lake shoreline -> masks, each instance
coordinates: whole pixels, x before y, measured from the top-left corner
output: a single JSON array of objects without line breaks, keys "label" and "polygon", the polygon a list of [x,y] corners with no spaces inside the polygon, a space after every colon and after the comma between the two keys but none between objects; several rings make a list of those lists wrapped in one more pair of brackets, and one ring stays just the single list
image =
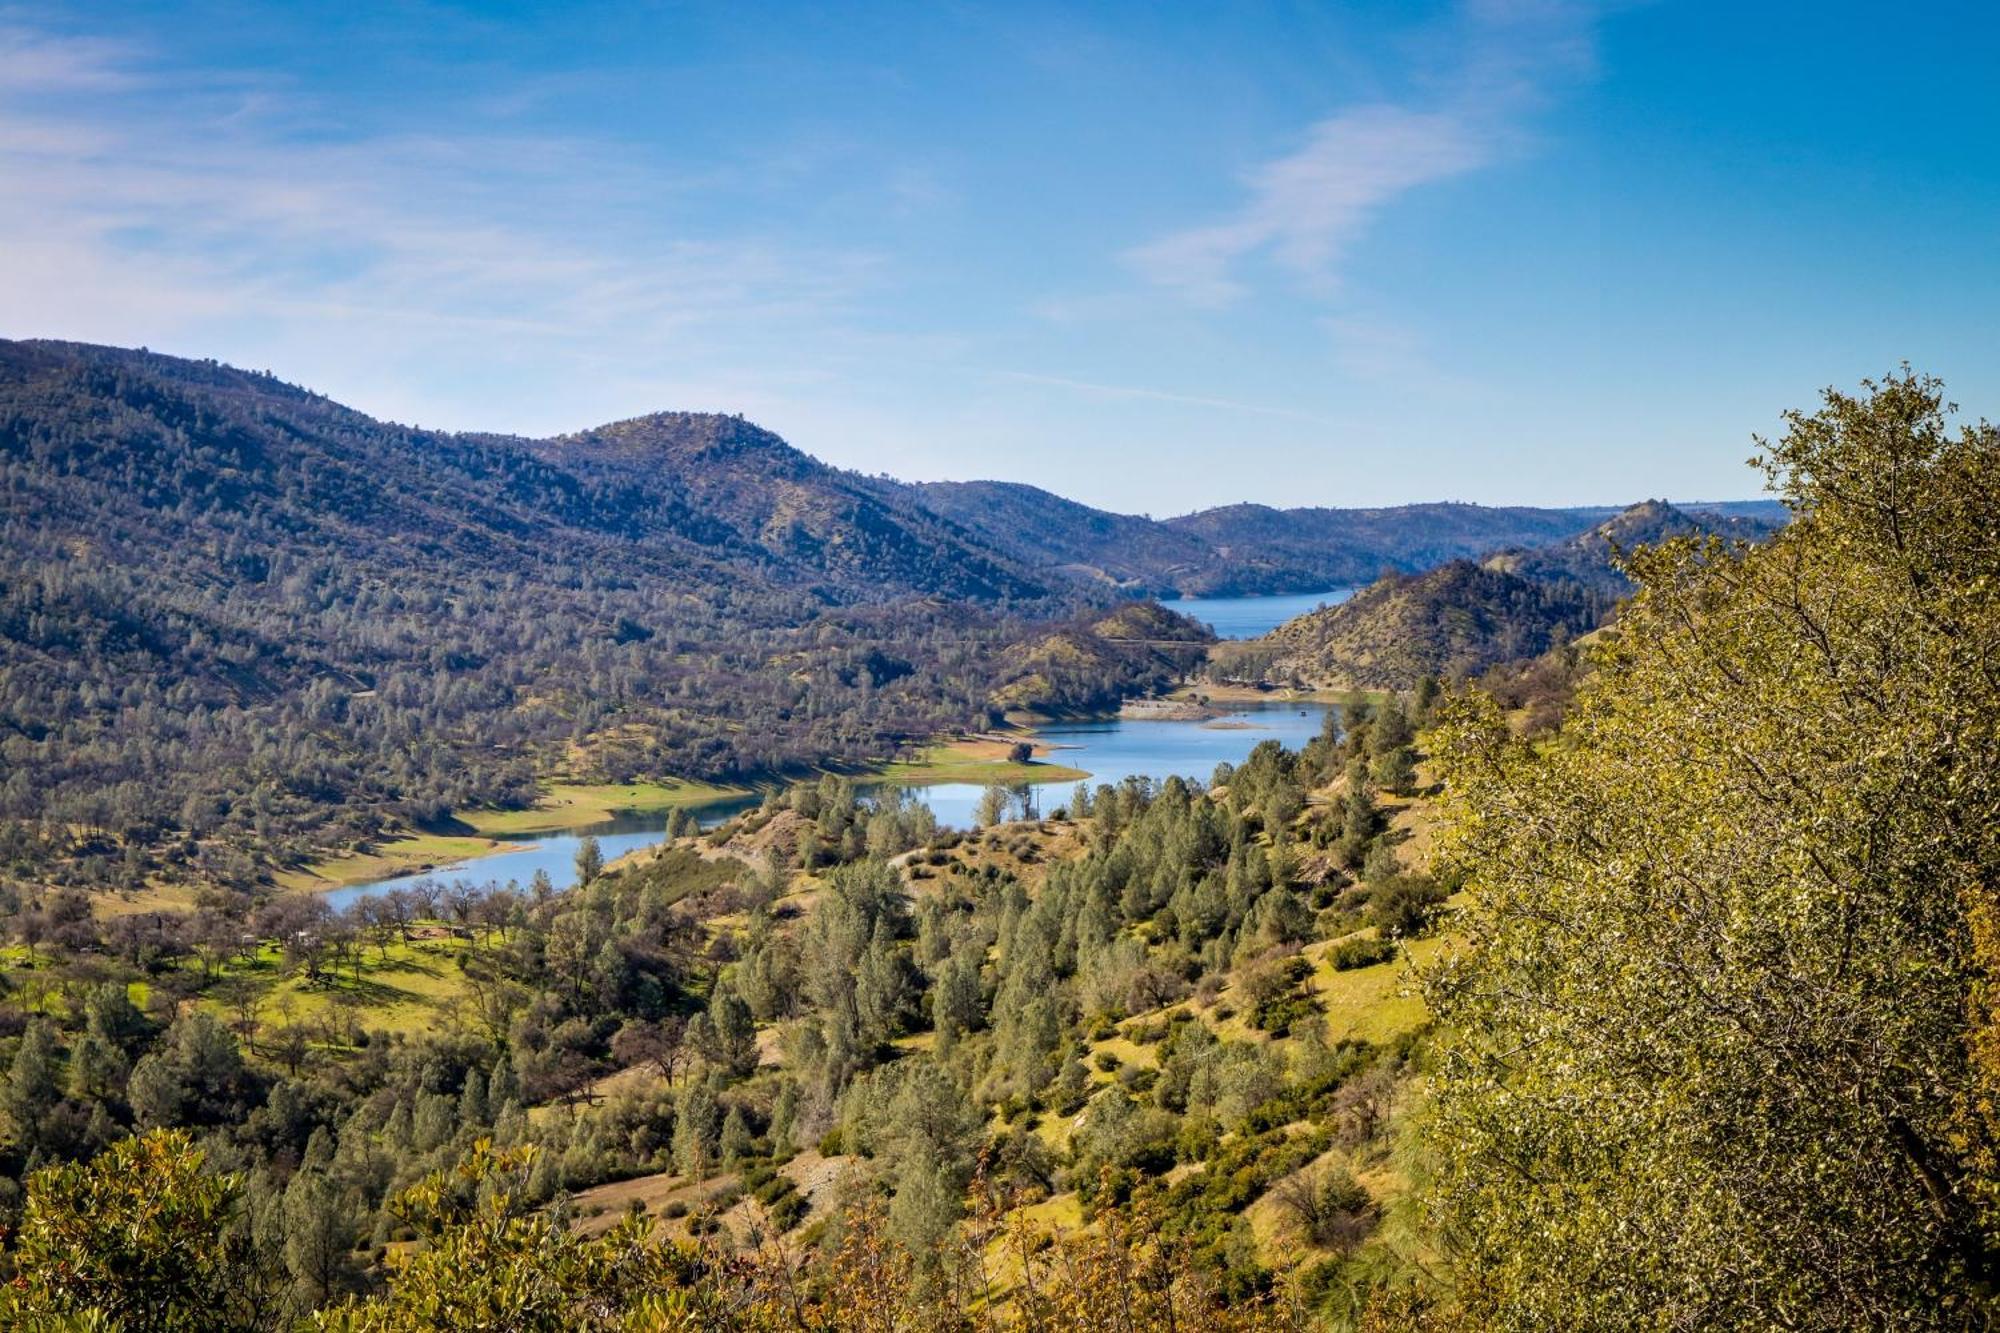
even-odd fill
[{"label": "lake shoreline", "polygon": [[[549,783],[537,805],[516,811],[471,811],[452,816],[452,823],[474,830],[469,834],[416,833],[383,842],[369,851],[311,864],[280,876],[280,887],[302,892],[329,893],[390,879],[425,874],[442,876],[471,871],[482,859],[530,849],[542,838],[574,831],[582,832],[618,821],[758,796],[782,783],[726,786],[679,780],[659,783],[587,784]],[[1087,770],[1039,760],[1016,764],[1004,757],[1013,744],[1026,739],[1037,756],[1063,748],[1034,741],[1032,732],[1006,736],[991,733],[941,738],[921,748],[913,759],[891,761],[842,775],[866,786],[919,787],[968,783],[1009,786],[1075,783],[1091,777]]]},{"label": "lake shoreline", "polygon": [[[1218,698],[1215,691],[1192,687],[1175,693],[1185,701],[1202,693],[1200,716],[1145,719],[1100,713],[1089,719],[1051,720],[1035,731],[1003,729],[937,740],[889,763],[842,774],[864,792],[895,787],[930,805],[942,827],[974,828],[979,800],[990,787],[1045,790],[1077,782],[1114,786],[1130,777],[1157,782],[1173,775],[1204,782],[1220,763],[1239,763],[1264,737],[1297,747],[1320,733],[1324,716],[1348,695],[1312,699],[1260,692],[1241,700]],[[557,820],[546,820],[547,810],[488,813],[484,829],[505,832],[474,842],[423,835],[403,845],[429,839],[431,869],[412,868],[413,857],[380,870],[381,860],[321,863],[321,879],[301,887],[332,894],[335,907],[432,878],[525,884],[537,873],[546,873],[559,890],[572,882],[575,848],[584,834],[597,838],[607,863],[662,842],[667,815],[675,805],[690,808],[707,828],[755,806],[770,787],[725,789],[642,785],[654,809],[616,814],[619,799],[643,788],[594,788],[591,805],[609,815],[601,824],[585,821],[582,801],[571,801]],[[1017,762],[1012,751],[1025,740],[1032,748],[1029,763]],[[1037,797],[1028,806],[1058,805],[1058,798]],[[539,836],[530,830],[535,822],[555,826]],[[721,792],[718,800],[689,799],[699,793]],[[1073,763],[1048,761],[1058,750]]]}]

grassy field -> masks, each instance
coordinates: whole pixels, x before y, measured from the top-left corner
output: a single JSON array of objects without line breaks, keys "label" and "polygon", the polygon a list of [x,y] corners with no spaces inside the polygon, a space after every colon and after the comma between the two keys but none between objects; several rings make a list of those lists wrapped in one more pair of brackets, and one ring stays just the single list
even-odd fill
[{"label": "grassy field", "polygon": [[327,969],[317,982],[308,982],[302,972],[287,973],[279,949],[266,943],[251,962],[231,966],[200,1003],[219,1017],[233,1016],[237,1011],[229,996],[237,987],[248,986],[258,991],[254,1013],[265,1025],[309,1024],[329,1016],[349,1016],[364,1030],[409,1033],[442,1027],[452,1006],[467,989],[454,957],[468,945],[465,940],[438,931],[433,938],[389,941],[385,951],[370,943],[359,950],[357,968]]},{"label": "grassy field", "polygon": [[516,811],[471,811],[459,817],[482,835],[493,836],[557,831],[600,823],[619,813],[649,813],[752,794],[748,788],[719,786],[695,782],[643,783],[590,785],[556,783],[545,786],[542,798],[531,809]]},{"label": "grassy field", "polygon": [[1415,993],[1412,966],[1428,964],[1445,945],[1443,936],[1409,941],[1404,954],[1371,967],[1335,971],[1330,960],[1331,944],[1307,950],[1316,967],[1308,982],[1326,1012],[1326,1036],[1331,1042],[1354,1037],[1382,1044],[1423,1025],[1429,1015],[1422,999]]},{"label": "grassy field", "polygon": [[1040,758],[1055,752],[1045,745],[1033,744],[1037,761],[1024,764],[1010,762],[1007,756],[1013,742],[986,738],[972,738],[926,747],[914,758],[885,765],[874,774],[885,781],[906,785],[924,785],[950,783],[1016,785],[1026,783],[1071,783],[1089,778],[1089,772]]}]

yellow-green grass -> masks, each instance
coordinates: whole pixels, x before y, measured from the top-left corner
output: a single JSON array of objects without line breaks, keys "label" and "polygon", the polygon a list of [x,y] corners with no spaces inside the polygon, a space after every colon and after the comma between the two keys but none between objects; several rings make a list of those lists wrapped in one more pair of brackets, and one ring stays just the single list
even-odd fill
[{"label": "yellow-green grass", "polygon": [[153,880],[136,890],[110,889],[89,890],[92,914],[103,920],[145,912],[191,912],[195,909],[196,887],[190,883]]},{"label": "yellow-green grass", "polygon": [[1421,1027],[1427,1017],[1427,1008],[1415,989],[1413,966],[1430,963],[1444,946],[1444,939],[1434,937],[1412,941],[1406,947],[1406,955],[1369,967],[1338,971],[1332,966],[1330,949],[1320,953],[1309,983],[1326,1012],[1326,1035],[1330,1041],[1353,1038],[1383,1043]]},{"label": "yellow-green grass", "polygon": [[458,817],[483,835],[494,836],[558,831],[600,823],[620,813],[651,813],[752,794],[749,788],[676,781],[594,785],[559,783],[546,784],[535,806],[522,811],[463,811]]},{"label": "yellow-green grass", "polygon": [[[1071,1235],[1088,1229],[1079,1196],[1072,1190],[1015,1210],[1010,1216],[1023,1222],[1028,1235]],[[989,1239],[985,1250],[989,1284],[977,1307],[999,1306],[1011,1301],[1022,1279],[1021,1258],[1011,1231],[1004,1228]]]},{"label": "yellow-green grass", "polygon": [[663,1172],[635,1177],[598,1186],[580,1192],[570,1201],[580,1229],[588,1235],[609,1229],[625,1216],[634,1199],[646,1204],[646,1215],[655,1220],[655,1225],[674,1226],[661,1217],[662,1210],[669,1202],[680,1201],[692,1207],[723,1190],[736,1178],[732,1175],[719,1176],[704,1182],[695,1182],[677,1173]]},{"label": "yellow-green grass", "polygon": [[1157,1068],[1159,1064],[1159,1044],[1142,1045],[1121,1034],[1092,1044],[1085,1063],[1090,1072],[1106,1082],[1115,1077],[1115,1072],[1107,1073],[1098,1069],[1096,1061],[1100,1054],[1109,1053],[1117,1057],[1121,1067]]},{"label": "yellow-green grass", "polygon": [[[970,739],[924,747],[914,757],[880,766],[872,772],[885,782],[911,786],[953,783],[1016,785],[1026,783],[1071,783],[1089,778],[1089,772],[1053,762],[1013,763],[1006,758],[1011,743],[992,740]],[[1036,746],[1037,753],[1049,753],[1046,746]]]},{"label": "yellow-green grass", "polygon": [[431,834],[416,834],[381,843],[372,850],[317,862],[277,876],[281,888],[310,891],[369,881],[453,863],[510,849],[514,845],[492,837]]},{"label": "yellow-green grass", "polygon": [[[412,1033],[438,1028],[466,987],[454,958],[467,944],[453,935],[409,941],[393,940],[383,950],[370,943],[358,949],[358,970],[326,968],[317,982],[309,982],[301,970],[286,971],[281,953],[272,945],[261,946],[254,960],[225,968],[224,982],[257,987],[255,1014],[262,1024],[307,1023],[331,1011],[345,1011],[363,1030]],[[213,988],[201,1003],[220,1015],[235,1015],[227,984]]]}]

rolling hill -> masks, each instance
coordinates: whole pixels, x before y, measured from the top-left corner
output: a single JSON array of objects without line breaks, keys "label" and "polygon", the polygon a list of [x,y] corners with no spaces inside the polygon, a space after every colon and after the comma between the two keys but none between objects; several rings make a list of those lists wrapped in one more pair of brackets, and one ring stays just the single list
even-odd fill
[{"label": "rolling hill", "polygon": [[1344,603],[1299,616],[1235,653],[1223,668],[1273,679],[1369,688],[1408,688],[1423,676],[1456,679],[1504,662],[1536,656],[1604,623],[1632,587],[1616,563],[1617,553],[1680,536],[1711,534],[1738,540],[1760,540],[1776,528],[1761,518],[1688,514],[1662,501],[1648,500],[1616,514],[1584,532],[1540,548],[1498,552],[1482,562],[1455,559],[1418,575],[1386,575]]},{"label": "rolling hill", "polygon": [[1046,701],[1017,662],[1056,631],[1072,639],[1119,601],[1115,592],[1037,573],[889,485],[830,468],[738,418],[667,413],[547,440],[425,431],[383,422],[266,375],[136,351],[45,342],[0,342],[0,751],[0,870],[132,878],[168,865],[195,878],[252,884],[276,862],[359,843],[469,807],[529,803],[540,779],[739,778],[881,761],[907,743],[995,721],[1002,706],[1051,704],[1159,685],[1173,652],[1140,645],[1095,645]]}]

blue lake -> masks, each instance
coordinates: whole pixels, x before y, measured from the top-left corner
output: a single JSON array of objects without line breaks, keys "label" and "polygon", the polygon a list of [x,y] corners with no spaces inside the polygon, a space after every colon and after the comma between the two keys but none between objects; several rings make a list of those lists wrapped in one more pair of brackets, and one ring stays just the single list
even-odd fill
[{"label": "blue lake", "polygon": [[1163,602],[1168,609],[1208,624],[1220,638],[1227,640],[1255,638],[1291,619],[1326,605],[1334,605],[1348,600],[1356,590],[1350,586],[1317,592],[1277,596],[1186,598]]},{"label": "blue lake", "polygon": [[[1106,719],[1053,723],[1037,729],[1037,739],[1057,748],[1048,761],[1089,772],[1091,785],[1117,783],[1132,775],[1161,780],[1175,775],[1207,781],[1220,762],[1238,763],[1260,742],[1271,738],[1295,749],[1319,733],[1328,706],[1317,702],[1238,704],[1216,718],[1201,720]],[[514,835],[521,848],[427,871],[343,887],[323,895],[338,910],[361,898],[421,882],[526,885],[538,869],[546,872],[558,889],[575,883],[574,859],[582,836],[596,835],[606,861],[660,841],[666,821],[664,814],[623,816],[593,826],[540,835]],[[949,783],[905,789],[930,807],[944,826],[971,828],[974,808],[985,789],[980,785]],[[759,803],[758,797],[737,797],[694,808],[703,826],[711,826]],[[1033,789],[1032,800],[1041,813],[1066,803],[1073,783],[1053,783]]]}]

